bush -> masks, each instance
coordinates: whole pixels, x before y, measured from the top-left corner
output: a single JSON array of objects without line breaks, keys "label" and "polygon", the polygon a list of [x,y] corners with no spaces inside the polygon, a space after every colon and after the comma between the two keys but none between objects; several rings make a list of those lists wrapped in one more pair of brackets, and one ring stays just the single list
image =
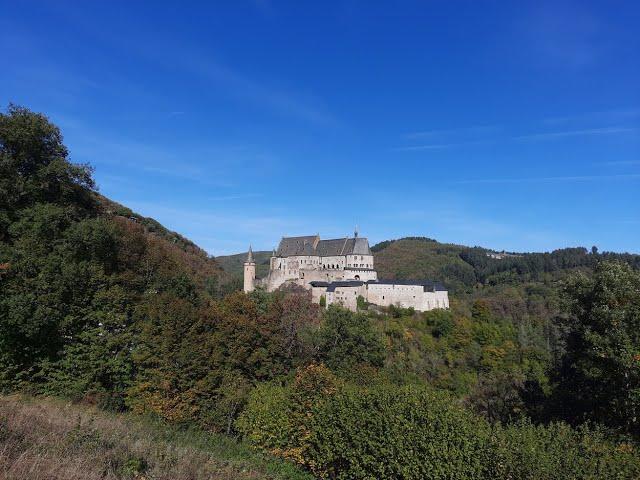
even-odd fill
[{"label": "bush", "polygon": [[346,388],[323,403],[314,411],[309,453],[309,463],[314,466],[315,473],[325,477],[341,479],[399,478],[412,479],[465,479],[484,478],[484,466],[488,457],[489,428],[487,424],[455,404],[448,395],[434,392],[424,387],[395,387],[383,385],[366,390]]},{"label": "bush", "polygon": [[381,333],[376,330],[368,316],[362,313],[355,313],[332,304],[326,311],[323,322],[316,334],[315,343],[318,354],[318,359],[334,370],[349,370],[359,364],[367,364],[378,367],[382,367],[385,356],[385,349]]},{"label": "bush", "polygon": [[245,411],[236,422],[236,427],[251,444],[262,450],[306,466],[313,470],[313,466],[309,461],[308,451],[313,412],[315,408],[336,392],[339,384],[338,379],[323,365],[314,364],[299,369],[293,382],[287,387],[271,384],[260,384],[251,394]]},{"label": "bush", "polygon": [[449,395],[421,386],[394,386],[382,382],[365,388],[353,385],[340,385],[330,372],[322,365],[313,365],[299,372],[294,382],[288,386],[262,385],[255,390],[246,410],[237,424],[238,428],[253,445],[270,453],[295,461],[309,469],[319,478],[344,479],[511,479],[525,480],[586,479],[638,479],[640,474],[640,457],[633,443],[612,441],[602,430],[585,428],[574,429],[566,424],[534,425],[527,420],[506,426],[493,425],[457,404]]},{"label": "bush", "polygon": [[434,337],[438,338],[447,336],[453,332],[455,325],[452,312],[447,310],[436,309],[425,313],[424,315],[428,324],[432,326],[432,333]]},{"label": "bush", "polygon": [[434,392],[424,387],[397,387],[384,384],[365,389],[352,386],[337,387],[325,370],[322,374],[306,372],[290,387],[258,387],[237,426],[251,443],[271,453],[298,461],[322,478],[348,479],[393,478],[468,479],[483,478],[488,456],[489,428],[487,423],[454,403],[448,395]]},{"label": "bush", "polygon": [[576,430],[563,423],[556,423],[545,426],[531,424],[528,420],[505,427],[496,427],[494,432],[491,477],[497,479],[510,478],[522,480],[581,479],[636,479],[640,474],[640,459],[635,448],[629,443],[612,443],[601,430],[591,430],[585,427]]}]

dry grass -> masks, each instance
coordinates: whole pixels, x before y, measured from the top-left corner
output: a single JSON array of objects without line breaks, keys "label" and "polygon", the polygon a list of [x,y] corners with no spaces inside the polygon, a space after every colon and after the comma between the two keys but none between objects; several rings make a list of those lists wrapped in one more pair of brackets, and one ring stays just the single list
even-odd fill
[{"label": "dry grass", "polygon": [[228,438],[196,431],[184,431],[153,423],[131,415],[118,415],[103,412],[89,406],[76,405],[53,399],[36,399],[13,395],[0,398],[0,480],[31,480],[164,479],[168,480],[207,479],[299,479],[310,478],[289,465],[257,454]]}]

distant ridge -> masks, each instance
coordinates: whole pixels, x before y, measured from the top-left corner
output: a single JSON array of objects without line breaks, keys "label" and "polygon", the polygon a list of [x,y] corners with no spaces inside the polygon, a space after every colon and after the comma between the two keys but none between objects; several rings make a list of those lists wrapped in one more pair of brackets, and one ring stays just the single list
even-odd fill
[{"label": "distant ridge", "polygon": [[[545,278],[563,276],[570,271],[592,268],[598,260],[615,260],[630,264],[634,268],[640,269],[640,255],[635,254],[591,251],[583,247],[565,248],[543,253],[498,252],[482,247],[471,247],[447,243],[441,243],[434,239],[425,237],[406,237],[381,242],[371,247],[374,257],[374,261],[380,278],[410,280],[433,279],[441,282],[454,292],[468,291],[479,285],[514,284],[541,281]],[[246,256],[246,251],[239,254],[215,257],[219,264],[231,277],[238,278],[242,277],[242,265]],[[257,265],[257,276],[261,277],[267,274],[270,251],[254,252]]]}]

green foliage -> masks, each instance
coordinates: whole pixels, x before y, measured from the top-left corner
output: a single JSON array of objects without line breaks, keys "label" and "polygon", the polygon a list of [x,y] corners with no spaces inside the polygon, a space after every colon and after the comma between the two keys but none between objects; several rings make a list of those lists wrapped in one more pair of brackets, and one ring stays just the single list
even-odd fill
[{"label": "green foliage", "polygon": [[0,232],[0,365],[0,389],[27,388],[44,393],[63,394],[78,398],[89,396],[106,405],[120,408],[134,373],[131,351],[134,343],[133,311],[149,291],[167,291],[193,302],[197,300],[195,278],[186,260],[194,258],[159,239],[151,236],[139,225],[101,214],[100,198],[95,194],[89,168],[69,163],[59,130],[43,116],[11,105],[6,114],[0,114],[0,208],[3,225]]},{"label": "green foliage", "polygon": [[640,458],[634,445],[627,442],[612,443],[602,430],[593,430],[585,427],[575,430],[565,424],[553,423],[547,426],[533,425],[526,420],[512,425],[494,428],[492,455],[491,478],[511,478],[525,480],[579,479],[635,479],[640,475]]},{"label": "green foliage", "polygon": [[311,344],[306,341],[306,330],[317,323],[318,309],[310,300],[307,292],[285,291],[272,294],[256,291],[250,296],[240,293],[232,294],[219,303],[202,308],[170,294],[157,294],[150,296],[138,310],[139,344],[134,353],[135,364],[139,372],[134,383],[128,392],[127,404],[137,413],[150,412],[172,421],[186,422],[195,420],[211,429],[232,433],[233,422],[244,406],[250,389],[257,383],[286,375],[302,361],[312,357]]},{"label": "green foliage", "polygon": [[565,290],[570,314],[568,343],[560,378],[559,396],[563,406],[572,406],[564,411],[564,415],[573,420],[593,419],[638,435],[640,428],[640,273],[623,264],[603,262],[596,267],[593,277],[581,275],[572,278]]},{"label": "green foliage", "polygon": [[381,336],[374,328],[368,317],[361,313],[355,313],[332,304],[326,311],[321,325],[316,335],[316,342],[319,360],[323,362],[332,369],[339,370],[347,370],[358,364],[369,364],[375,366],[381,366],[384,360],[385,350]]},{"label": "green foliage", "polygon": [[447,336],[454,331],[455,325],[452,312],[445,310],[437,309],[425,313],[425,319],[428,325],[432,326],[432,333],[434,337],[438,338]]},{"label": "green foliage", "polygon": [[301,388],[298,379],[288,386],[264,385],[253,391],[247,408],[236,424],[250,443],[261,449],[304,465],[320,478],[351,479],[385,478],[502,479],[507,478],[530,479],[635,479],[640,472],[640,458],[634,445],[628,442],[612,442],[602,430],[583,428],[576,430],[565,424],[535,425],[524,421],[505,426],[490,424],[466,410],[448,395],[420,386],[398,387],[383,383],[365,388],[340,384],[322,374],[311,374],[312,381],[305,382],[308,388]]},{"label": "green foliage", "polygon": [[274,384],[261,384],[251,393],[246,409],[236,423],[237,428],[251,444],[263,450],[305,466],[313,470],[313,464],[309,456],[311,428],[314,417],[314,410],[336,392],[340,383],[336,376],[322,364],[313,364],[299,369],[294,379],[285,387]]},{"label": "green foliage", "polygon": [[309,456],[308,463],[314,466],[314,471],[324,477],[340,479],[389,478],[424,479],[483,479],[488,455],[489,431],[488,425],[458,406],[446,395],[418,387],[406,387],[400,388],[383,385],[371,389],[345,388],[318,405],[312,411]]}]

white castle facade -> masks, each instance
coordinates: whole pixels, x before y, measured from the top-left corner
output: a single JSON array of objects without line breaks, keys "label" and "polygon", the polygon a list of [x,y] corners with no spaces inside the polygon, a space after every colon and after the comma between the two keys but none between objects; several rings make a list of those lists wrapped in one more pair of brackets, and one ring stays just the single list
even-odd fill
[{"label": "white castle facade", "polygon": [[353,237],[325,240],[321,240],[319,236],[283,237],[270,259],[270,267],[268,275],[262,279],[255,279],[256,266],[251,247],[244,265],[244,292],[251,292],[258,286],[271,292],[286,284],[299,285],[311,290],[313,301],[318,302],[324,297],[327,306],[335,303],[356,311],[359,296],[368,303],[380,306],[388,306],[393,305],[405,308],[413,307],[416,311],[425,311],[440,308],[449,308],[448,292],[441,284],[431,281],[421,281],[379,280],[374,265],[374,259],[367,239],[361,237],[355,232]]}]

